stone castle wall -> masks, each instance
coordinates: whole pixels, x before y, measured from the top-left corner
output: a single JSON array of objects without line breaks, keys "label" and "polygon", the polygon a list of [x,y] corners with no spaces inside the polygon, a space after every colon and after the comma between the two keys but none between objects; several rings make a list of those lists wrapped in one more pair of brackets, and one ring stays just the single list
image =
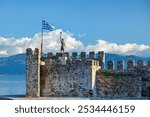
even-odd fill
[{"label": "stone castle wall", "polygon": [[123,72],[121,71],[117,72],[119,71],[106,70],[108,71],[102,70],[104,71],[99,70],[97,73],[96,84],[97,97],[110,98],[119,98],[134,97],[139,98],[141,97],[141,93],[142,89],[141,90],[142,84],[142,78],[134,72],[130,72],[130,73],[127,71]]},{"label": "stone castle wall", "polygon": [[[150,64],[149,60],[146,67],[141,59],[138,61],[136,67],[133,60],[129,60],[127,63],[127,69],[124,69],[124,61],[120,59],[117,63],[117,70],[114,70],[114,63],[113,59],[105,63],[105,53],[101,51],[97,53],[98,57],[94,52],[90,52],[88,56],[84,51],[79,55],[75,52],[73,52],[71,58],[67,52],[63,54],[61,53],[57,53],[54,56],[52,53],[48,53],[46,57],[40,57],[40,53],[38,49],[36,49],[33,52],[31,49],[27,49],[26,54],[26,95],[31,97],[48,96],[74,96],[87,97],[91,96],[98,97],[117,97],[121,98],[128,97],[133,97],[150,96]],[[104,64],[108,64],[108,69],[104,69]]]},{"label": "stone castle wall", "polygon": [[41,90],[41,96],[76,96],[85,97],[90,95],[94,89],[96,75],[95,73],[97,72],[92,72],[99,69],[98,64],[96,61],[92,60],[84,60],[86,61],[80,60],[76,60],[70,61],[68,60],[65,65],[62,64],[60,60],[45,59],[45,65],[41,67],[41,81],[42,85]]},{"label": "stone castle wall", "polygon": [[39,50],[37,49],[34,50],[36,51],[32,51],[30,48],[26,50],[26,96],[31,97],[39,97],[40,95],[40,57]]},{"label": "stone castle wall", "polygon": [[140,76],[142,80],[142,94],[141,92],[142,97],[149,97],[150,99],[150,67],[145,67],[141,68],[137,68],[138,70],[137,69],[139,76],[140,74]]},{"label": "stone castle wall", "polygon": [[97,97],[107,97],[112,98],[117,97],[121,98],[130,97],[138,97],[136,98],[145,97],[150,97],[150,67],[148,66],[136,66],[131,69],[123,70],[100,70],[97,72],[96,79],[96,85]]},{"label": "stone castle wall", "polygon": [[[88,59],[85,52],[81,52],[81,54],[79,58],[76,52],[72,53],[72,58],[69,58],[69,53],[63,53],[65,54],[60,53],[56,53],[56,55],[51,54],[53,53],[48,53],[47,57],[40,57],[40,53],[38,49],[32,50],[27,48],[26,53],[26,81],[26,95],[31,97],[48,96],[78,96],[82,97],[95,95],[96,92],[95,87],[96,71],[101,68],[99,65],[99,61],[97,60],[95,58],[95,53],[90,51]],[[99,52],[100,53],[99,58],[99,60],[103,60],[101,59],[103,53]],[[102,61],[101,64],[103,63]]]}]

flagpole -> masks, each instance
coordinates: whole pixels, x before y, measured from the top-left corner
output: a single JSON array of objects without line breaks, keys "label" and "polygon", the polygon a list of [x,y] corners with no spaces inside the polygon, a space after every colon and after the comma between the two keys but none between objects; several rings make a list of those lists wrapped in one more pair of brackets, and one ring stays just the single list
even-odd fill
[{"label": "flagpole", "polygon": [[41,36],[41,57],[42,59],[43,51],[43,17],[42,19],[42,23]]}]

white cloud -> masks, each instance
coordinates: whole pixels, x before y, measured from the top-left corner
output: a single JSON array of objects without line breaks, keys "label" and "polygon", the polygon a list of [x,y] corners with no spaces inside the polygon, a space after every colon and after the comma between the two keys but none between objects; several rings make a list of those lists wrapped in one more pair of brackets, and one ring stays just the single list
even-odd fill
[{"label": "white cloud", "polygon": [[0,57],[2,55],[6,55],[4,56],[8,55],[7,51],[5,50],[0,50]]},{"label": "white cloud", "polygon": [[[44,43],[43,42],[44,46],[44,51],[47,52],[60,52],[60,32],[63,30],[59,29],[48,33],[44,33],[43,37]],[[66,51],[70,51],[68,52],[75,51],[79,51],[83,50],[84,46],[83,43],[78,40],[77,40],[74,38],[73,38],[71,33],[67,32],[63,32],[62,34],[62,38],[64,38],[66,45]],[[29,43],[29,47],[33,48],[37,47],[40,48],[41,38],[41,34],[39,33],[35,35]]]},{"label": "white cloud", "polygon": [[[73,34],[67,31],[68,32],[63,32],[61,29],[59,29],[48,33],[44,33],[44,52],[60,52],[60,31],[62,31],[62,36],[64,39],[66,43],[67,49],[66,47],[66,51],[72,52],[75,51],[79,52],[82,51],[87,51],[85,52],[93,51],[97,52],[98,51],[102,51],[102,50],[109,53],[113,53],[120,54],[129,55],[148,56],[150,55],[150,46],[142,44],[140,45],[134,44],[136,43],[131,43],[121,44],[111,43],[107,41],[99,39],[95,45],[89,45],[85,46],[82,42],[74,38],[73,39]],[[32,38],[26,37],[18,39],[13,38],[15,37],[8,38],[0,37],[0,56],[7,56],[25,52],[26,48],[40,48],[41,40],[41,33],[36,33]]]},{"label": "white cloud", "polygon": [[78,38],[82,38],[86,36],[86,33],[82,33],[84,34],[77,34]]},{"label": "white cloud", "polygon": [[115,43],[111,43],[104,40],[98,40],[96,44],[97,45],[88,45],[87,47],[88,51],[94,50],[97,51],[101,50],[109,53],[114,53],[118,54],[131,55],[146,56],[150,55],[150,46],[142,44],[140,45],[138,45],[134,43],[132,44],[133,43],[120,44],[120,45]]}]

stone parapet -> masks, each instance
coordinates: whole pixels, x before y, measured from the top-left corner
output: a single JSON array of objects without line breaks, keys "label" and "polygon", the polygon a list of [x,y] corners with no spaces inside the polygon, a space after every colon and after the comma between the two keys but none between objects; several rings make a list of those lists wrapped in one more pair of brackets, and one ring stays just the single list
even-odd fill
[{"label": "stone parapet", "polygon": [[39,97],[40,95],[40,54],[39,49],[35,48],[34,52],[32,49],[28,48],[26,51],[26,96],[29,97]]}]

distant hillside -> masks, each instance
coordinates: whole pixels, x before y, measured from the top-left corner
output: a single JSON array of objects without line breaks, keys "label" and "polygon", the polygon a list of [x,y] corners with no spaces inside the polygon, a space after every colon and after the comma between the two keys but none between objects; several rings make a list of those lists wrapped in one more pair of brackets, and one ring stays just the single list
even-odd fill
[{"label": "distant hillside", "polygon": [[[8,57],[4,57],[0,58],[0,75],[25,75],[25,65],[26,55],[24,54],[20,54],[16,55]],[[107,53],[105,56],[105,62],[107,62],[109,60],[114,60],[115,62],[121,59],[124,60],[125,60],[125,62],[130,59],[132,59],[136,61],[140,59],[144,59],[146,61],[149,59],[150,61],[150,58],[141,58],[136,56],[124,56],[115,54],[111,54]],[[105,63],[105,68],[107,68],[106,66],[108,65],[106,64]]]},{"label": "distant hillside", "polygon": [[3,75],[25,75],[25,63],[26,55],[24,54],[19,54],[12,56],[8,57],[4,57],[0,58],[0,74]]}]

